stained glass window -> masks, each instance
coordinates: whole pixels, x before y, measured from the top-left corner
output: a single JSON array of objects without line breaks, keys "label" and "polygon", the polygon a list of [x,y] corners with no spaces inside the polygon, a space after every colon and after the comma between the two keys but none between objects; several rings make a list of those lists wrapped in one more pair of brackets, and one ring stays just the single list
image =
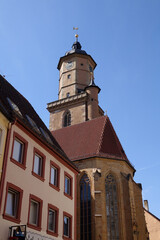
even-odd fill
[{"label": "stained glass window", "polygon": [[87,175],[88,174],[84,174],[81,179],[80,184],[80,228],[81,240],[91,240],[91,198],[90,183],[89,179]]},{"label": "stained glass window", "polygon": [[112,174],[110,174],[106,177],[105,181],[106,197],[106,205],[107,223],[107,230],[108,240],[119,240],[119,229],[118,212],[117,194],[117,191],[116,182]]}]

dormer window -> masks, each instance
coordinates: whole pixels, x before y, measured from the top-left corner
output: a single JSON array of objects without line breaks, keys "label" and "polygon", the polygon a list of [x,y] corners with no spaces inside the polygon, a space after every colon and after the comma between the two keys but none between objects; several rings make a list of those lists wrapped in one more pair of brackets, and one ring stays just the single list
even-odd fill
[{"label": "dormer window", "polygon": [[41,133],[39,129],[33,119],[31,118],[27,115],[26,116],[28,121],[35,131],[39,133],[40,134]]},{"label": "dormer window", "polygon": [[8,101],[12,109],[13,110],[17,113],[22,116],[22,115],[17,105],[9,98],[7,98]]},{"label": "dormer window", "polygon": [[40,129],[42,133],[42,134],[50,144],[54,144],[53,143],[49,135],[45,130],[40,127]]},{"label": "dormer window", "polygon": [[66,127],[71,125],[71,114],[69,110],[65,112],[63,120],[63,127]]}]

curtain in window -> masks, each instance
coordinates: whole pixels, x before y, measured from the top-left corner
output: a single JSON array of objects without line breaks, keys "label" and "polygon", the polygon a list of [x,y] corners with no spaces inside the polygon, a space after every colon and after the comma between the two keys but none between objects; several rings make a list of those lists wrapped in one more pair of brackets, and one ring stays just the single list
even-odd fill
[{"label": "curtain in window", "polygon": [[110,174],[106,177],[105,181],[106,197],[106,205],[107,223],[107,230],[108,240],[119,240],[119,230],[118,215],[118,211],[117,196],[117,192],[116,183],[114,178],[112,174]]},{"label": "curtain in window", "polygon": [[38,202],[31,200],[30,206],[30,210],[29,223],[37,226],[38,224],[38,218],[39,204]]},{"label": "curtain in window", "polygon": [[90,183],[89,179],[87,175],[88,174],[84,174],[81,179],[80,184],[80,228],[81,240],[91,240],[91,198]]}]

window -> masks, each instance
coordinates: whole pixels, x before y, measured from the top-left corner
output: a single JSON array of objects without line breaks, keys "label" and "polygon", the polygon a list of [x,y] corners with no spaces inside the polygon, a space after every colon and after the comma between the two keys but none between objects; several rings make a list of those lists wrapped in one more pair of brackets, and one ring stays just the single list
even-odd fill
[{"label": "window", "polygon": [[41,133],[37,125],[34,120],[27,115],[26,116],[26,117],[28,121],[34,130],[40,134],[41,134]]},{"label": "window", "polygon": [[66,127],[71,125],[71,116],[70,111],[66,111],[64,115],[63,122],[63,126]]},{"label": "window", "polygon": [[71,74],[68,74],[67,77],[69,79],[71,79]]},{"label": "window", "polygon": [[37,154],[35,154],[34,161],[34,173],[36,173],[36,174],[41,176],[42,174],[42,157]]},{"label": "window", "polygon": [[89,66],[89,71],[92,72],[93,72],[92,66],[90,64]]},{"label": "window", "polygon": [[26,168],[26,159],[28,143],[25,139],[18,134],[19,133],[14,132],[13,137],[13,143],[12,148],[11,161],[13,162],[20,167],[24,169]]},{"label": "window", "polygon": [[68,197],[72,199],[72,185],[73,179],[69,174],[65,172],[64,183],[64,194]]},{"label": "window", "polygon": [[3,217],[8,220],[11,221],[18,223],[20,223],[20,216],[22,200],[23,190],[16,186],[10,183],[7,183],[6,192],[5,206],[4,211]]},{"label": "window", "polygon": [[66,95],[67,99],[70,95],[70,94],[69,91]]},{"label": "window", "polygon": [[22,163],[23,151],[24,146],[22,142],[17,139],[14,140],[13,155],[13,159],[14,159],[20,163]]},{"label": "window", "polygon": [[50,186],[59,191],[60,179],[60,170],[59,166],[52,161],[50,161]]},{"label": "window", "polygon": [[84,174],[81,179],[80,182],[80,220],[81,240],[88,240],[92,239],[91,230],[91,198],[90,183],[89,179],[87,175],[88,174]]},{"label": "window", "polygon": [[117,195],[117,191],[116,182],[112,174],[110,174],[106,177],[105,181],[106,197],[106,205],[107,223],[107,232],[108,238],[106,239],[110,240],[114,239],[119,240],[119,229],[118,212],[118,208]]},{"label": "window", "polygon": [[37,230],[41,230],[41,226],[42,212],[42,202],[43,204],[42,200],[35,196],[31,194],[30,193],[29,206],[29,210],[28,221],[28,225],[29,227]]},{"label": "window", "polygon": [[22,117],[22,115],[20,111],[18,106],[9,98],[7,98],[8,102],[10,105],[12,109],[13,110],[17,113]]},{"label": "window", "polygon": [[72,237],[72,216],[69,214],[65,212],[63,214],[63,239],[71,239]]},{"label": "window", "polygon": [[34,152],[33,167],[32,174],[37,177],[41,180],[44,181],[45,164],[45,157],[38,149],[34,148]]},{"label": "window", "polygon": [[47,233],[49,234],[57,237],[58,235],[58,223],[59,209],[54,206],[50,204],[48,204],[48,218],[47,229]]},{"label": "window", "polygon": [[77,93],[80,94],[78,93],[83,93],[85,91],[82,89],[77,89]]},{"label": "window", "polygon": [[40,127],[41,132],[42,134],[45,138],[50,144],[54,144],[53,143],[49,135],[45,130]]}]

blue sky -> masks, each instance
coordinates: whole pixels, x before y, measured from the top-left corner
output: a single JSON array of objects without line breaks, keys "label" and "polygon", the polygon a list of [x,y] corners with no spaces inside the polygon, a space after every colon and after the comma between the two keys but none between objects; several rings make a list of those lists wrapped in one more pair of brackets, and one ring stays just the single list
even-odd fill
[{"label": "blue sky", "polygon": [[8,81],[29,100],[35,109],[48,127],[49,123],[49,114],[46,109],[46,103],[57,100],[58,94],[58,84],[59,74],[57,69],[57,65],[60,57],[64,55],[66,51],[70,50],[75,38],[73,29],[74,25],[79,27],[79,40],[84,50],[93,57],[97,63],[97,67],[95,71],[95,82],[101,89],[99,96],[99,102],[101,107],[106,110],[129,159],[136,168],[135,181],[142,183],[143,191],[143,198],[149,201],[149,210],[158,217],[160,217],[159,199],[160,199],[159,179],[160,165],[160,156],[159,152],[160,146],[160,46],[160,0],[86,0],[79,1],[67,0],[0,0],[0,73],[5,76]]}]

